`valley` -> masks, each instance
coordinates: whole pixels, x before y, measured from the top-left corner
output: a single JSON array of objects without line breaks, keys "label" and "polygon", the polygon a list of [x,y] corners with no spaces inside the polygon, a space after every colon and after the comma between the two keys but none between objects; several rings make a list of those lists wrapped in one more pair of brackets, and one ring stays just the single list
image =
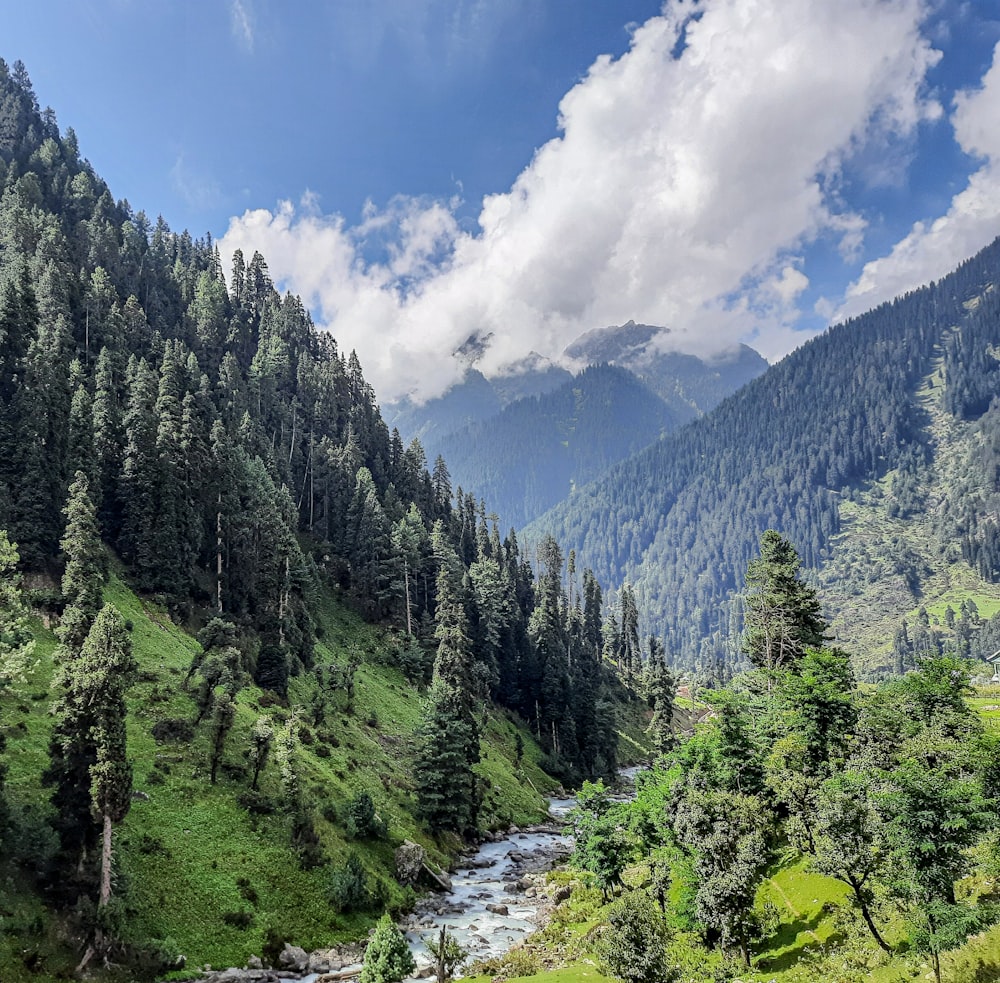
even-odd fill
[{"label": "valley", "polygon": [[[568,344],[498,365],[500,337],[477,329],[437,357],[464,365],[457,385],[426,403],[416,391],[383,406],[358,354],[318,322],[321,287],[295,294],[256,250],[223,256],[217,238],[178,232],[115,196],[50,110],[41,110],[23,63],[0,64],[0,981],[138,983],[322,970],[329,949],[364,983],[395,983],[427,972],[490,981],[667,983],[986,982],[1000,978],[1000,694],[987,661],[1000,642],[1000,238],[924,285],[820,332],[771,365],[744,343],[696,356],[679,349],[691,330],[632,322],[588,329]],[[443,216],[414,255],[386,247],[399,272],[394,303],[421,303],[420,268],[459,261],[434,237],[453,226]],[[788,264],[767,305],[797,297],[807,279]],[[636,777],[634,797],[612,786],[624,767]],[[357,261],[344,279],[355,285],[375,268]],[[313,219],[327,244],[343,227]],[[553,797],[568,826],[551,826]]]}]

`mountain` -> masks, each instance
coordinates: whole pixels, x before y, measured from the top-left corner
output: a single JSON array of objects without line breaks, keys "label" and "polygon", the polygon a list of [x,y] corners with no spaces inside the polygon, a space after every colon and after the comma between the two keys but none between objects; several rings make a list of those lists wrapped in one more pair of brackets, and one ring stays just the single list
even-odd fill
[{"label": "mountain", "polygon": [[405,441],[419,439],[432,459],[440,453],[448,435],[469,425],[482,422],[496,415],[506,406],[519,399],[542,395],[555,389],[573,377],[570,372],[533,353],[519,363],[511,374],[488,379],[478,370],[471,366],[467,368],[461,380],[441,396],[422,403],[415,403],[408,398],[384,405],[381,409],[388,426],[398,430]]},{"label": "mountain", "polygon": [[669,349],[670,329],[629,322],[624,325],[595,329],[581,336],[565,349],[564,355],[572,360],[589,364],[609,363],[629,370],[676,413],[690,420],[710,410],[723,399],[765,371],[769,365],[760,354],[743,344],[733,350],[705,359]]},{"label": "mountain", "polygon": [[492,418],[465,427],[440,441],[452,479],[458,486],[482,496],[500,516],[504,526],[519,528],[566,497],[576,485],[588,482],[617,461],[641,449],[686,420],[626,370],[605,364],[590,367],[555,390],[540,396],[518,399]]},{"label": "mountain", "polygon": [[417,407],[407,402],[387,409],[387,420],[406,439],[419,438],[429,459],[444,456],[454,484],[485,499],[500,517],[503,527],[520,527],[552,507],[574,488],[597,477],[600,472],[703,413],[766,369],[766,360],[745,345],[709,360],[659,349],[671,337],[668,329],[632,323],[593,330],[575,340],[564,352],[565,357],[588,368],[575,376],[534,353],[504,376],[488,379],[471,367],[460,384],[441,397]]},{"label": "mountain", "polygon": [[[701,418],[618,465],[529,526],[526,535],[554,534],[603,578],[633,583],[650,631],[663,635],[674,661],[687,667],[735,662],[742,616],[737,597],[761,532],[774,527],[791,538],[817,582],[822,575],[827,604],[841,640],[866,647],[858,656],[867,671],[880,671],[892,646],[891,629],[926,605],[958,608],[964,596],[981,601],[999,597],[1000,532],[998,528],[997,411],[990,403],[1000,392],[1000,296],[1000,239],[941,279],[829,330],[797,350]],[[919,550],[898,529],[917,519],[922,523]]]}]

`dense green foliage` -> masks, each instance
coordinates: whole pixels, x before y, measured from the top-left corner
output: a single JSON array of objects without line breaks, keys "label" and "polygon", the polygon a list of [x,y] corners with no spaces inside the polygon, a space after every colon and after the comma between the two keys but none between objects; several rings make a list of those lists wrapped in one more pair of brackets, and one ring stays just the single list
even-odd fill
[{"label": "dense green foliage", "polygon": [[360,977],[361,983],[397,983],[415,971],[415,963],[405,938],[392,921],[387,913],[379,920],[365,953],[365,958]]},{"label": "dense green foliage", "polygon": [[[263,257],[235,255],[227,269],[210,237],[195,240],[115,199],[50,111],[40,112],[24,66],[0,63],[0,525],[4,584],[0,604],[4,700],[25,666],[27,640],[12,568],[17,562],[34,577],[36,612],[59,622],[60,645],[44,669],[53,679],[52,717],[16,732],[31,735],[33,752],[17,766],[45,788],[10,796],[19,848],[5,860],[40,872],[30,886],[83,935],[76,916],[110,900],[112,834],[128,846],[136,745],[141,749],[146,783],[170,784],[168,759],[184,763],[195,784],[161,797],[234,830],[234,842],[263,826],[280,863],[319,873],[292,888],[335,900],[351,929],[401,895],[371,872],[391,866],[380,786],[344,789],[347,764],[337,736],[371,730],[367,752],[393,787],[390,814],[414,836],[418,801],[431,828],[473,834],[531,812],[498,744],[514,746],[503,708],[531,727],[546,752],[546,766],[569,779],[609,773],[616,767],[619,723],[613,702],[631,698],[602,659],[601,589],[586,570],[587,616],[577,573],[552,543],[538,584],[531,559],[470,494],[455,495],[443,460],[430,470],[420,444],[388,430],[356,356],[316,329],[299,299],[274,288]],[[161,609],[162,625],[181,624],[190,632],[181,665],[163,666],[152,643],[145,646],[139,719],[125,692],[135,675],[129,624],[105,606],[111,569]],[[140,927],[167,943],[152,897],[175,877],[214,880],[204,858],[123,883],[115,933],[134,942]],[[368,668],[360,622],[333,657],[318,622],[333,596],[397,636],[380,661],[406,674],[390,685]],[[148,832],[149,860],[126,848],[123,862],[132,872],[169,864],[185,850]],[[525,729],[515,767],[543,781]],[[398,715],[383,749],[377,691]],[[213,894],[186,883],[195,906]],[[254,915],[233,909],[230,921],[248,927]],[[422,707],[435,643],[438,647],[430,694]],[[300,922],[314,938],[322,927],[311,914]],[[407,773],[417,762],[426,784],[415,787]],[[158,770],[154,743],[172,747]],[[105,862],[94,871],[100,832]],[[346,852],[341,827],[359,848]],[[387,694],[405,684],[408,700]],[[333,787],[345,801],[326,800]]]},{"label": "dense green foliage", "polygon": [[[160,597],[185,618],[209,607],[256,638],[239,663],[260,685],[285,697],[291,677],[313,666],[315,600],[318,589],[341,588],[370,619],[406,624],[408,633],[429,644],[436,615],[440,559],[429,547],[432,526],[459,560],[454,591],[469,626],[468,658],[491,697],[530,719],[567,769],[593,774],[597,756],[574,740],[556,744],[548,721],[573,700],[574,658],[566,652],[565,690],[546,689],[545,662],[526,628],[536,604],[532,569],[512,536],[502,542],[482,503],[453,492],[443,461],[430,473],[419,441],[407,446],[385,426],[356,356],[340,353],[332,337],[316,330],[298,298],[276,292],[262,256],[235,255],[227,281],[217,249],[209,239],[193,240],[115,200],[79,153],[72,132],[62,136],[51,114],[40,114],[24,72],[14,74],[0,68],[3,120],[0,276],[0,443],[0,523],[19,544],[22,561],[36,570],[57,568],[64,527],[60,511],[74,474],[96,511],[85,534],[117,550],[137,586]],[[75,581],[104,556],[69,555],[65,599],[84,615],[70,646],[79,646],[98,605],[94,597],[71,599]],[[202,674],[203,712],[212,718],[221,746],[231,714],[214,694],[220,684]],[[610,683],[610,676],[588,674],[588,698]],[[411,650],[413,678],[423,678],[427,661]],[[64,535],[83,535],[74,512]]]},{"label": "dense green foliage", "polygon": [[[712,694],[714,713],[641,776],[635,802],[613,804],[600,787],[585,786],[575,818],[576,846],[573,861],[605,894],[630,864],[642,863],[648,871],[646,910],[665,909],[668,923],[688,933],[694,950],[703,945],[702,967],[711,965],[710,949],[749,968],[754,948],[776,930],[775,914],[762,899],[762,888],[780,853],[805,856],[814,871],[841,882],[848,891],[840,943],[845,949],[866,943],[893,957],[910,947],[928,958],[937,979],[941,981],[941,954],[964,945],[969,936],[998,916],[992,854],[1000,811],[995,758],[996,741],[968,703],[968,664],[950,657],[925,660],[905,677],[864,691],[856,688],[846,654],[811,647],[786,660],[767,659]],[[821,639],[826,628],[811,603],[798,605],[802,586],[792,575],[780,585],[771,579],[770,604],[784,613],[789,638],[806,629]],[[794,571],[798,559],[790,544],[767,532],[747,578],[754,582],[779,554],[784,569]],[[830,952],[831,966],[842,951],[836,947]],[[629,979],[622,963],[613,974]],[[758,638],[751,624],[747,637]]]}]

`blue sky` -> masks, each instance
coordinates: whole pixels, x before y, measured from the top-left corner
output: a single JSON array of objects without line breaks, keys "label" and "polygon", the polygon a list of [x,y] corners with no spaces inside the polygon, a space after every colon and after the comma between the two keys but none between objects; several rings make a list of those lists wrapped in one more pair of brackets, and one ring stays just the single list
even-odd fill
[{"label": "blue sky", "polygon": [[4,0],[0,56],[25,61],[41,105],[50,105],[117,196],[176,227],[221,238],[224,252],[262,250],[276,279],[299,293],[345,348],[355,347],[381,398],[438,393],[462,371],[450,354],[471,334],[487,340],[483,370],[498,373],[533,349],[553,358],[583,330],[632,319],[669,326],[675,347],[710,355],[745,339],[773,360],[827,324],[943,273],[1000,232],[1000,0],[366,0],[321,3],[268,0],[53,0],[31,4]]}]

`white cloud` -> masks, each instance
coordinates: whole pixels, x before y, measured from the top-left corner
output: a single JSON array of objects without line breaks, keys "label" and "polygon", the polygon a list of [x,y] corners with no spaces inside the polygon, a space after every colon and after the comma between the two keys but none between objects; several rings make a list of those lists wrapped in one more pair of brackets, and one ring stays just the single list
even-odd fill
[{"label": "white cloud", "polygon": [[230,7],[230,15],[231,29],[234,37],[241,46],[250,53],[254,51],[255,35],[252,11],[248,4],[245,0],[231,0]]},{"label": "white cloud", "polygon": [[[304,298],[345,349],[356,348],[380,398],[440,392],[454,379],[459,367],[441,354],[453,351],[470,335],[493,336],[481,367],[495,372],[533,350],[552,357],[583,330],[629,320],[670,326],[688,350],[708,354],[750,335],[769,358],[784,354],[796,339],[791,327],[805,278],[793,265],[804,244],[826,234],[849,254],[862,244],[864,221],[838,204],[831,190],[844,163],[871,141],[907,134],[941,109],[922,96],[924,75],[939,56],[919,34],[924,0],[672,0],[661,15],[636,28],[629,51],[618,60],[602,56],[559,104],[560,136],[541,147],[508,192],[483,199],[477,234],[461,231],[448,205],[395,201],[385,213],[371,212],[356,229],[310,205],[251,211],[233,219],[221,245],[224,251],[261,249],[275,277]],[[366,261],[361,246],[387,234],[396,236],[386,261]]]},{"label": "white cloud", "polygon": [[978,89],[957,93],[952,118],[956,139],[966,153],[983,161],[981,167],[971,175],[966,186],[954,196],[947,212],[934,220],[916,222],[907,236],[895,244],[889,254],[867,263],[858,279],[848,288],[846,301],[835,313],[836,320],[854,315],[939,276],[992,241],[1000,232],[1000,47],[999,43],[994,50],[992,65],[985,74]]}]

